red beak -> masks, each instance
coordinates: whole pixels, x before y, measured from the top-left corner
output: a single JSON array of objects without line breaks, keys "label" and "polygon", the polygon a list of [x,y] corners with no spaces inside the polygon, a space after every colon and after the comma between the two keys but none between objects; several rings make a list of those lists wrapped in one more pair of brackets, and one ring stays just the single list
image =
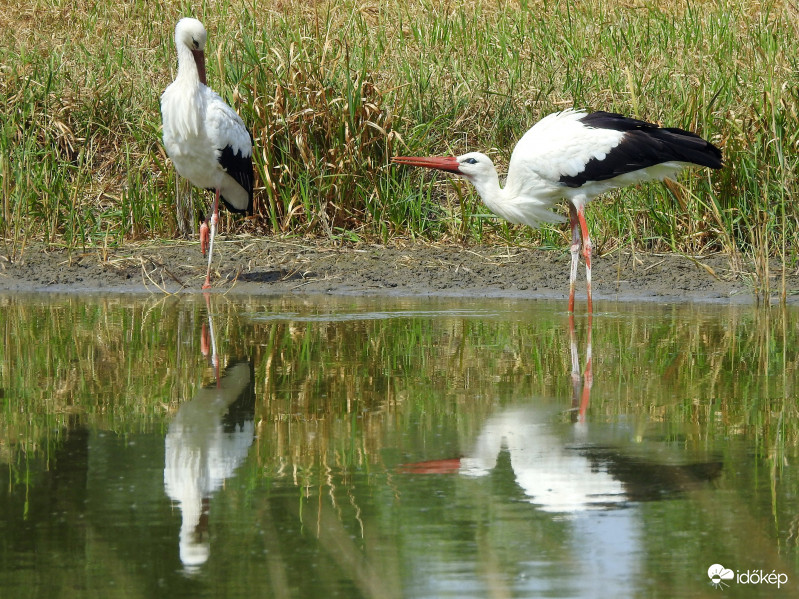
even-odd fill
[{"label": "red beak", "polygon": [[205,61],[204,52],[201,50],[197,50],[191,49],[197,68],[200,82],[204,85],[207,84],[206,80]]},{"label": "red beak", "polygon": [[459,165],[456,157],[411,157],[399,156],[392,158],[393,162],[399,164],[429,168],[441,170],[453,173],[460,174]]}]

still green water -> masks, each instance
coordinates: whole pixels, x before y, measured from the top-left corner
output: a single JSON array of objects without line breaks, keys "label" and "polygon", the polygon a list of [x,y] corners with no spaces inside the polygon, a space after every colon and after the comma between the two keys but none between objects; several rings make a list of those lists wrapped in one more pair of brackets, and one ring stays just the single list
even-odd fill
[{"label": "still green water", "polygon": [[562,302],[483,300],[174,297],[164,298],[45,296],[0,296],[0,401],[2,406],[0,520],[0,597],[613,597],[796,596],[799,585],[799,409],[799,311],[774,308],[600,304],[592,322],[579,312],[572,324]]}]

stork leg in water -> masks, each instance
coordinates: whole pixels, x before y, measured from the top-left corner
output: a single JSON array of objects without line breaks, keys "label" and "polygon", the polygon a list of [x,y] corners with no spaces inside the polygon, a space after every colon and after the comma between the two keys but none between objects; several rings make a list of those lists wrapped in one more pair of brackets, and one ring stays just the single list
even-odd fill
[{"label": "stork leg in water", "polygon": [[210,298],[208,293],[204,293],[208,317],[208,322],[203,324],[201,332],[201,349],[203,356],[210,360],[210,362],[214,369],[217,386],[220,387],[220,373],[219,360],[216,347],[214,325],[211,311]]},{"label": "stork leg in water", "polygon": [[582,373],[582,381],[580,368],[574,313],[569,312],[569,332],[572,370],[571,374],[573,390],[572,399],[572,406],[575,421],[584,423],[587,410],[590,402],[591,388],[593,383],[592,364],[592,313],[587,313],[587,320],[586,359],[585,369]]}]

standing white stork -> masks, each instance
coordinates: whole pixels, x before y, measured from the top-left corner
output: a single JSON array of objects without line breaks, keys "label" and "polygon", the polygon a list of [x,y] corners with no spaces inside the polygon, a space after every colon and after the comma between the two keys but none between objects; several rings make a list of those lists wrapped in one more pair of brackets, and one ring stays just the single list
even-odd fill
[{"label": "standing white stork", "polygon": [[[251,213],[253,196],[252,140],[241,118],[221,97],[206,85],[204,49],[207,37],[206,29],[198,19],[184,17],[176,24],[175,37],[178,59],[178,70],[176,78],[166,89],[161,97],[164,146],[178,173],[197,187],[214,191],[215,196],[210,223],[210,246],[208,252],[208,269],[203,289],[210,287],[210,273],[214,238],[218,221],[219,199],[230,211]],[[208,242],[207,217],[200,230],[201,249],[204,255]]]},{"label": "standing white stork", "polygon": [[484,204],[495,214],[512,223],[536,227],[542,222],[562,222],[565,218],[550,211],[553,204],[564,199],[568,201],[572,232],[569,309],[573,313],[576,275],[581,244],[585,261],[588,312],[592,312],[591,271],[591,242],[584,214],[585,206],[592,198],[612,189],[648,180],[674,177],[681,168],[690,164],[718,169],[723,165],[720,149],[695,134],[677,128],[663,128],[650,123],[607,112],[590,113],[569,109],[545,117],[528,130],[512,151],[505,187],[500,187],[497,172],[490,158],[482,153],[472,152],[456,157],[394,157],[396,163],[437,169],[463,176],[475,186]]}]

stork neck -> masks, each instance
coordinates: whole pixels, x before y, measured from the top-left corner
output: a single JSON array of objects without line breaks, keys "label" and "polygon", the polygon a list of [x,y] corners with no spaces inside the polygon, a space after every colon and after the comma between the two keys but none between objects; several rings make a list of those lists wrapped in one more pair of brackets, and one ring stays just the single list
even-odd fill
[{"label": "stork neck", "polygon": [[193,51],[183,44],[177,44],[178,62],[178,71],[176,79],[182,80],[187,83],[201,83],[205,84],[205,73],[204,56],[201,51]]},{"label": "stork neck", "polygon": [[497,202],[503,195],[504,190],[500,187],[499,178],[495,171],[485,176],[471,179],[471,181],[485,204],[491,205]]}]

